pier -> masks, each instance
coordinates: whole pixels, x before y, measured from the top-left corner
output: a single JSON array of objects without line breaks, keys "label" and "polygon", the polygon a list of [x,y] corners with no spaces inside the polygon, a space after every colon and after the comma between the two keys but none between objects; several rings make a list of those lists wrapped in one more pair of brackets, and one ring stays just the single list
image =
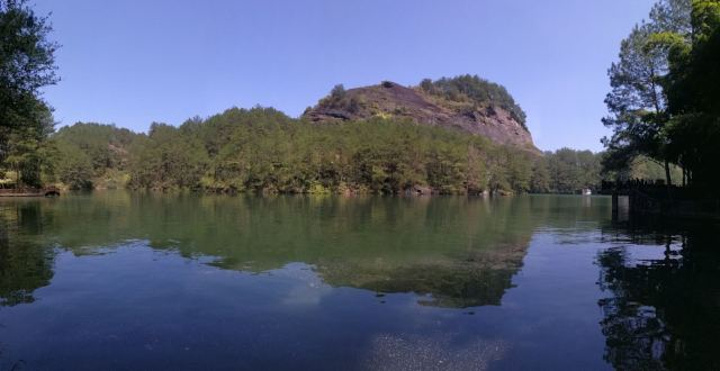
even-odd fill
[{"label": "pier", "polygon": [[623,182],[603,182],[600,193],[612,196],[612,208],[613,218],[616,218],[619,211],[620,197],[628,197],[628,211],[630,216],[637,217],[645,216],[680,219],[720,221],[720,198],[708,192],[695,188],[672,186],[668,186],[661,182],[635,181]]}]

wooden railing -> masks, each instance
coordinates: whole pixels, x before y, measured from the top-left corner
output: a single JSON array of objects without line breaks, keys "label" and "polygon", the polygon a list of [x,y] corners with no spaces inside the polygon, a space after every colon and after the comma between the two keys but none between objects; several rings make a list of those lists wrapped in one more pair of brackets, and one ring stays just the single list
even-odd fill
[{"label": "wooden railing", "polygon": [[696,197],[698,196],[684,194],[665,187],[665,189],[651,189],[650,192],[639,188],[630,190],[628,194],[630,203],[630,213],[637,215],[649,215],[687,219],[708,220],[720,220],[720,199],[716,198]]}]

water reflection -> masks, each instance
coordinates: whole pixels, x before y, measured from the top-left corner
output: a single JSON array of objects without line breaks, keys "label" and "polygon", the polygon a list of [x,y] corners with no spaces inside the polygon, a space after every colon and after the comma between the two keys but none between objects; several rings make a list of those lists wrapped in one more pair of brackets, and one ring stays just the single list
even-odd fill
[{"label": "water reflection", "polygon": [[718,346],[716,340],[720,334],[720,258],[714,233],[710,233],[712,226],[673,227],[643,224],[624,224],[616,230],[617,235],[624,237],[628,243],[602,251],[598,257],[597,262],[601,269],[600,286],[609,296],[598,302],[605,316],[601,323],[603,334],[607,337],[605,359],[617,369],[644,369],[701,370],[720,369],[720,362],[717,357]]},{"label": "water reflection", "polygon": [[92,254],[112,246],[121,246],[129,241],[144,240],[154,249],[176,251],[186,258],[212,257],[210,264],[219,268],[256,273],[279,269],[296,261],[311,265],[325,283],[334,287],[352,287],[371,290],[379,294],[398,293],[416,293],[422,305],[463,308],[486,305],[499,305],[506,290],[512,287],[512,278],[520,268],[537,221],[530,210],[536,206],[530,198],[512,201],[457,198],[429,199],[374,198],[358,199],[285,197],[267,198],[172,196],[110,192],[91,195],[81,195],[55,200],[36,200],[0,204],[0,221],[5,226],[1,252],[8,255],[0,263],[3,275],[1,296],[4,304],[32,302],[32,290],[47,284],[52,277],[53,246],[70,251],[77,256]]},{"label": "water reflection", "polygon": [[381,261],[323,262],[319,264],[318,270],[324,281],[336,286],[347,286],[366,289],[381,293],[397,293],[410,292],[423,296],[417,302],[422,305],[455,308],[464,308],[491,305],[500,305],[501,300],[507,289],[513,287],[512,278],[522,266],[522,261],[528,245],[519,246],[506,246],[496,251],[474,251],[465,253],[462,257],[438,259],[427,261],[417,261],[411,264],[387,264]]},{"label": "water reflection", "polygon": [[[720,333],[720,261],[712,228],[630,222],[612,224],[609,198],[555,197],[547,196],[489,200],[460,198],[404,199],[400,198],[208,197],[107,192],[48,200],[0,201],[0,343],[0,369],[9,368],[24,358],[35,368],[51,368],[59,358],[68,366],[81,359],[85,369],[100,368],[111,358],[120,369],[141,358],[148,367],[189,364],[251,369],[357,369],[430,368],[465,369],[602,368],[610,365],[618,369],[719,369],[714,340]],[[106,355],[93,361],[75,350],[87,348],[89,353]],[[578,349],[571,357],[558,349]]]},{"label": "water reflection", "polygon": [[35,300],[33,293],[36,289],[49,285],[53,275],[52,267],[55,254],[52,247],[42,245],[37,243],[35,238],[42,233],[42,224],[40,216],[40,205],[33,203],[19,203],[14,207],[1,209],[0,216],[0,306],[12,306],[25,303],[31,303]]}]

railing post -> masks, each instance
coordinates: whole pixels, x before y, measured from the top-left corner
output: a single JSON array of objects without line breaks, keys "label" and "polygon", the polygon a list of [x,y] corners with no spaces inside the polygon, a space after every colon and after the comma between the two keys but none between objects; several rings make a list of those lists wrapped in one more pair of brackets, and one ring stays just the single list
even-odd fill
[{"label": "railing post", "polygon": [[618,191],[617,193],[616,191],[612,193],[612,218],[613,222],[618,220],[619,208],[619,198]]}]

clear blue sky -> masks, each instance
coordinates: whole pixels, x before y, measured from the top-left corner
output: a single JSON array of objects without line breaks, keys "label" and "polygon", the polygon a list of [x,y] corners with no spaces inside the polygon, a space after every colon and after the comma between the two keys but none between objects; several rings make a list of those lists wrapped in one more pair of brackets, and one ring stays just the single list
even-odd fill
[{"label": "clear blue sky", "polygon": [[208,116],[232,107],[272,106],[296,117],[340,82],[348,88],[389,80],[408,85],[415,85],[422,79],[473,73],[505,85],[528,114],[528,124],[538,147],[546,151],[563,147],[600,150],[599,138],[608,133],[599,120],[605,113],[603,99],[608,90],[607,68],[617,55],[620,41],[649,11],[653,0],[513,0],[209,0],[205,1],[147,0],[100,1],[94,0],[35,0],[38,12],[52,12],[53,38],[63,45],[56,58],[62,82],[46,91],[45,98],[56,108],[55,117],[63,126],[79,121],[110,123],[144,132],[153,120],[178,125],[192,116]]}]

